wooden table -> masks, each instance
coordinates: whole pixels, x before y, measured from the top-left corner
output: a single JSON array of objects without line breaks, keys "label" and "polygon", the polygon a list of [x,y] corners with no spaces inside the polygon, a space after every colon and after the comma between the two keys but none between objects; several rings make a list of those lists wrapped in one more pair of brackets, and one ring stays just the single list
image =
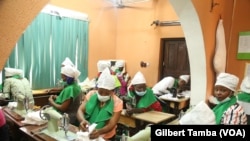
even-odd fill
[{"label": "wooden table", "polygon": [[154,124],[159,124],[163,122],[165,122],[174,118],[175,117],[177,117],[173,114],[167,113],[156,111],[149,111],[147,112],[146,112],[138,114],[133,114],[133,116],[132,117],[138,120],[146,121],[146,122]]},{"label": "wooden table", "polygon": [[[25,137],[26,140],[31,141],[57,141],[57,140],[44,133],[40,132],[47,128],[47,127],[46,123],[45,125],[39,126],[31,125],[33,126],[24,126],[20,128],[21,131]],[[79,132],[78,127],[74,126],[75,125],[70,125],[69,127],[69,131],[73,132],[74,133]]]},{"label": "wooden table", "polygon": [[174,98],[169,95],[170,94],[166,94],[159,97],[159,99],[163,100],[165,103],[166,101],[166,105],[167,107],[166,112],[171,112],[170,109],[171,108],[175,109],[174,110],[173,113],[177,116],[181,110],[185,109],[183,108],[188,108],[189,106],[190,98],[189,96],[181,98],[177,98],[177,97]]},{"label": "wooden table", "polygon": [[61,91],[55,91],[57,90],[49,91],[48,93],[48,89],[41,89],[37,90],[32,90],[33,95],[35,103],[35,105],[43,107],[42,106],[49,104],[48,103],[48,99],[50,95],[59,95]]},{"label": "wooden table", "polygon": [[[136,134],[139,130],[144,129],[147,124],[164,124],[170,122],[176,118],[177,117],[173,114],[161,112],[155,111],[150,111],[142,113],[136,114],[131,115],[133,116],[128,116],[125,114],[125,110],[124,108],[118,122],[120,125],[117,127],[122,129],[118,129],[120,130],[118,131],[122,130],[123,134],[124,132],[124,131],[129,134],[132,135]],[[142,122],[145,124],[141,125],[141,123]]]},{"label": "wooden table", "polygon": [[171,120],[176,117],[174,114],[167,113],[156,111],[150,111],[142,113],[136,114],[131,115],[133,116],[129,116],[125,115],[125,108],[122,112],[122,113],[118,122],[119,123],[125,125],[129,127],[131,127],[135,128],[136,126],[135,121],[138,120],[147,122],[153,124],[158,124],[169,121],[170,120]]}]

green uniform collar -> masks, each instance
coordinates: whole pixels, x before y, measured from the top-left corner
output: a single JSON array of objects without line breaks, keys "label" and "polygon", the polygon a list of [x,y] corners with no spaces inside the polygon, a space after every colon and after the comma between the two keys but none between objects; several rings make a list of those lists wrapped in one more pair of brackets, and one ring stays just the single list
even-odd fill
[{"label": "green uniform collar", "polygon": [[86,104],[85,116],[86,120],[90,122],[90,124],[95,123],[97,124],[96,128],[99,129],[105,126],[107,120],[108,120],[112,117],[114,108],[114,101],[111,95],[111,99],[107,101],[103,107],[100,107],[100,101],[98,100],[97,93],[96,93],[92,95],[89,100]]}]

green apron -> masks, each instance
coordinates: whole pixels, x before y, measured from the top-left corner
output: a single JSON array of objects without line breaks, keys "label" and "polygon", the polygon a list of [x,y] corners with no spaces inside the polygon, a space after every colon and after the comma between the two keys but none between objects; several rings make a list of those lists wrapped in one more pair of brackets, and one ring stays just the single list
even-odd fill
[{"label": "green apron", "polygon": [[98,100],[97,93],[94,93],[90,98],[88,102],[86,104],[84,116],[89,123],[90,121],[90,124],[96,123],[97,124],[96,128],[99,129],[105,126],[107,121],[112,117],[114,108],[114,100],[112,98],[106,102],[104,106],[102,107],[100,107],[100,101]]}]

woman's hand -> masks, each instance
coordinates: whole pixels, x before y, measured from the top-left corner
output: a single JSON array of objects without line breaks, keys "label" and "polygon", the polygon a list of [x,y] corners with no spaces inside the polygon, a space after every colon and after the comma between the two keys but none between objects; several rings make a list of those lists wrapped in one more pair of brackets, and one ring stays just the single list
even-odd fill
[{"label": "woman's hand", "polygon": [[48,100],[50,102],[48,103],[53,103],[54,101],[57,97],[56,95],[51,95]]},{"label": "woman's hand", "polygon": [[89,135],[90,140],[91,139],[95,139],[99,137],[100,136],[100,132],[99,134],[98,130],[94,129],[92,133],[90,134]]},{"label": "woman's hand", "polygon": [[84,131],[88,131],[89,123],[88,121],[84,120],[83,119],[80,123],[79,127],[81,131],[86,132]]},{"label": "woman's hand", "polygon": [[127,116],[131,116],[133,113],[133,109],[126,109],[126,112],[125,112]]}]

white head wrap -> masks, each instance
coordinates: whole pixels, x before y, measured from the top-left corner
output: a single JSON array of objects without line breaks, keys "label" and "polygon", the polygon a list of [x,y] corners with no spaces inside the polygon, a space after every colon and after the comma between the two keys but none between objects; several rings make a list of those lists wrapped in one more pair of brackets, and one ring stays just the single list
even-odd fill
[{"label": "white head wrap", "polygon": [[236,91],[237,85],[238,87],[239,78],[237,76],[227,73],[220,73],[217,77],[217,82],[216,80],[215,86],[218,85],[224,86],[225,87],[233,91]]},{"label": "white head wrap", "polygon": [[99,88],[103,88],[108,90],[112,90],[115,89],[116,85],[115,87],[115,82],[114,78],[111,74],[109,68],[106,67],[103,71],[98,79],[97,83],[98,87]]},{"label": "white head wrap", "polygon": [[64,61],[62,63],[63,66],[69,65],[73,67],[74,67],[74,65],[71,60],[67,57],[66,57]]},{"label": "white head wrap", "polygon": [[110,61],[107,61],[101,60],[97,62],[98,73],[99,72],[103,72],[105,68],[108,68],[106,67],[110,68],[111,66],[111,65]]},{"label": "white head wrap", "polygon": [[250,94],[250,77],[246,76],[243,80],[240,87],[241,91],[245,92]]},{"label": "white head wrap", "polygon": [[120,67],[124,67],[124,63],[126,62],[119,60],[118,62],[117,60],[115,65],[118,69]]},{"label": "white head wrap", "polygon": [[9,68],[5,68],[5,75],[6,77],[11,76],[18,75],[22,76],[23,74],[23,70],[19,69]]},{"label": "white head wrap", "polygon": [[179,78],[183,80],[184,80],[187,84],[190,78],[190,75],[181,75]]},{"label": "white head wrap", "polygon": [[216,124],[215,119],[215,115],[208,105],[203,101],[201,101],[201,102],[197,104],[194,108],[189,111],[181,118],[179,122],[181,125],[190,124],[192,125],[197,124],[203,125],[208,124]]},{"label": "white head wrap", "polygon": [[146,81],[143,74],[139,71],[140,72],[137,72],[131,81],[132,86],[133,85],[140,84],[146,84]]},{"label": "white head wrap", "polygon": [[76,79],[80,76],[81,72],[75,68],[69,65],[67,65],[61,68],[61,73],[69,77],[75,78]]}]

